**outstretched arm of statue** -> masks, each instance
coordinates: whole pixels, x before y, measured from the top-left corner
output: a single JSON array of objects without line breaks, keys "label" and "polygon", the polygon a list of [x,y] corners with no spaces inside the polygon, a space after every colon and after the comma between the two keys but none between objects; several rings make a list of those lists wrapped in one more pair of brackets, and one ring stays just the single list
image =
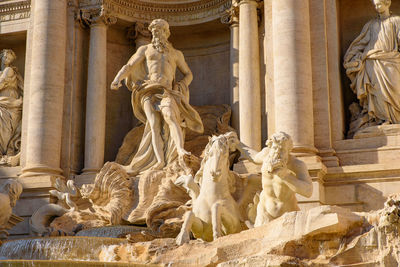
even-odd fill
[{"label": "outstretched arm of statue", "polygon": [[111,84],[111,89],[114,90],[118,90],[121,85],[122,80],[124,80],[134,68],[145,60],[145,54],[147,47],[148,46],[141,46],[137,51],[129,60],[126,65],[123,66],[116,76]]},{"label": "outstretched arm of statue", "polygon": [[312,181],[308,173],[308,169],[304,162],[299,160],[292,156],[288,165],[288,168],[281,168],[277,170],[277,174],[285,183],[291,190],[305,197],[311,197],[313,188],[312,185]]},{"label": "outstretched arm of statue", "polygon": [[186,83],[184,84],[187,86],[189,86],[193,79],[193,75],[184,58],[184,56],[182,52],[177,50],[177,68],[181,71],[184,76],[184,77],[180,82]]}]

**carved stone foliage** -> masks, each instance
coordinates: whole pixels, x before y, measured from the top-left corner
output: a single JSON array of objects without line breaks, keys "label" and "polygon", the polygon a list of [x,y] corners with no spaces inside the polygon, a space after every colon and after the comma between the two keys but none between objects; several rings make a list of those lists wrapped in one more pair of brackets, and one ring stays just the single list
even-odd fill
[{"label": "carved stone foliage", "polygon": [[223,12],[231,6],[231,0],[213,0],[191,1],[160,1],[134,0],[82,0],[79,7],[84,8],[96,6],[102,6],[104,10],[126,21],[133,22],[139,21],[148,22],[156,18],[162,18],[168,21],[172,25],[186,25],[209,21],[220,17]]},{"label": "carved stone foliage", "polygon": [[24,0],[22,1],[6,1],[4,4],[0,3],[0,22],[4,22],[9,21],[23,19],[28,18],[30,17],[30,13],[31,1],[29,0]]},{"label": "carved stone foliage", "polygon": [[100,7],[92,7],[94,8],[89,8],[81,9],[79,19],[83,25],[89,26],[94,25],[101,23],[107,25],[115,24],[117,22],[117,18],[102,8]]}]

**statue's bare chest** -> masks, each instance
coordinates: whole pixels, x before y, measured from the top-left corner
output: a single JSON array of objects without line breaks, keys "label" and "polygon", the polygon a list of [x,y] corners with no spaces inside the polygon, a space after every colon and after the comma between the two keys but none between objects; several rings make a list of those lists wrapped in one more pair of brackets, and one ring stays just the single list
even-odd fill
[{"label": "statue's bare chest", "polygon": [[153,48],[150,48],[146,53],[146,59],[148,63],[151,62],[156,62],[159,64],[169,64],[167,65],[173,64],[174,60],[174,55],[172,52],[168,51],[160,52]]}]

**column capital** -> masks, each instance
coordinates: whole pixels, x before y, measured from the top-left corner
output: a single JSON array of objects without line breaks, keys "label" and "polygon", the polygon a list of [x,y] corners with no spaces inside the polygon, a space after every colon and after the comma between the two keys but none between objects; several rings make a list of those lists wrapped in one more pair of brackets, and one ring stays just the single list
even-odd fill
[{"label": "column capital", "polygon": [[230,8],[226,10],[225,11],[223,15],[222,13],[221,19],[221,23],[225,24],[229,24],[231,27],[238,26],[239,20],[239,11],[238,0],[233,0]]},{"label": "column capital", "polygon": [[80,9],[78,14],[76,17],[76,19],[81,21],[82,24],[89,27],[98,26],[107,26],[112,24],[116,24],[117,20],[116,16],[107,12],[102,8],[96,8],[92,9]]},{"label": "column capital", "polygon": [[141,38],[151,41],[152,35],[152,34],[148,28],[149,24],[150,23],[145,22],[141,22],[137,21],[131,26],[126,29],[126,38],[134,43],[136,43],[137,39]]},{"label": "column capital", "polygon": [[236,0],[238,6],[242,5],[243,4],[253,4],[257,5],[257,8],[259,4],[262,3],[262,0]]}]

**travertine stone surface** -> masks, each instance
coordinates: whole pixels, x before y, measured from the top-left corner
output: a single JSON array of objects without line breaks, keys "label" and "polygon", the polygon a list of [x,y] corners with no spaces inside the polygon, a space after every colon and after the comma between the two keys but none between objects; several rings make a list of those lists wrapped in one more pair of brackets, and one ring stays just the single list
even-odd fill
[{"label": "travertine stone surface", "polygon": [[311,74],[311,56],[310,33],[309,5],[308,0],[272,0],[272,31],[274,63],[274,77],[275,121],[275,132],[283,131],[287,133],[293,138],[294,148],[294,152],[300,152],[310,154],[315,153],[314,142],[312,83]]},{"label": "travertine stone surface", "polygon": [[65,69],[66,27],[66,16],[67,0],[45,0],[43,1],[35,1],[35,18],[33,24],[34,34],[32,40],[32,50],[36,52],[32,54],[31,63],[33,67],[30,74],[29,103],[29,108],[28,121],[33,122],[28,124],[27,132],[26,162],[22,176],[28,176],[46,174],[60,175],[61,171],[60,166],[63,101]]},{"label": "travertine stone surface", "polygon": [[0,59],[1,63],[0,72],[0,165],[6,165],[15,166],[19,164],[19,154],[21,146],[21,123],[22,117],[23,81],[21,76],[17,69],[12,64],[16,57],[15,53],[10,49],[5,49],[0,52]]},{"label": "travertine stone surface", "polygon": [[257,150],[261,148],[261,114],[260,79],[260,70],[259,66],[260,62],[257,13],[258,1],[254,0],[245,0],[239,2],[239,112],[239,124],[240,140],[246,145]]},{"label": "travertine stone surface", "polygon": [[87,89],[86,108],[85,146],[85,160],[83,173],[94,173],[101,169],[104,162],[105,129],[106,115],[106,111],[107,63],[106,59],[107,51],[107,25],[110,21],[105,14],[100,13],[92,15],[87,19],[90,24],[90,41],[89,52],[88,75]]},{"label": "travertine stone surface", "polygon": [[[177,156],[180,163],[184,165],[184,157],[190,155],[184,148],[184,134],[182,127],[201,133],[204,129],[199,115],[190,105],[188,87],[193,78],[192,74],[181,52],[173,47],[168,40],[170,33],[168,22],[161,19],[156,19],[150,24],[149,29],[152,33],[153,38],[151,44],[141,46],[128,62],[118,73],[111,85],[111,89],[117,90],[121,85],[123,80],[132,92],[132,105],[135,115],[145,126],[140,146],[137,153],[126,168],[129,173],[138,174],[146,170],[160,170],[175,160]],[[184,78],[178,82],[174,81],[177,67],[181,72]]]},{"label": "travertine stone surface", "polygon": [[283,132],[279,132],[272,135],[270,139],[266,141],[267,146],[260,152],[251,157],[255,163],[262,164],[261,173],[262,171],[262,183],[263,189],[254,204],[257,205],[256,215],[254,225],[255,227],[263,225],[274,219],[278,218],[287,212],[299,210],[296,197],[296,193],[306,197],[311,197],[312,193],[312,182],[306,164],[292,155],[290,153],[293,147],[293,143],[290,136]]},{"label": "travertine stone surface", "polygon": [[230,28],[230,91],[230,98],[231,102],[232,114],[231,123],[233,127],[240,134],[239,120],[240,116],[239,109],[239,12],[238,1],[234,0],[231,7],[221,19],[223,23],[229,24]]},{"label": "travertine stone surface", "polygon": [[[373,1],[378,17],[370,21],[365,25],[360,34],[353,42],[348,49],[344,58],[344,65],[346,72],[352,83],[350,87],[357,96],[361,109],[358,116],[361,118],[365,117],[365,123],[360,125],[353,125],[359,128],[372,125],[400,123],[400,54],[398,50],[399,42],[399,37],[400,17],[391,14],[389,9],[391,1],[377,0]],[[349,129],[354,132],[354,129]]]},{"label": "travertine stone surface", "polygon": [[[101,260],[118,261],[122,262],[133,261],[139,263],[152,263],[165,264],[169,263],[173,266],[238,266],[242,264],[246,266],[270,266],[270,262],[276,262],[276,266],[284,266],[289,263],[296,266],[305,266],[315,264],[322,264],[319,266],[331,266],[333,256],[340,255],[342,249],[354,238],[359,237],[361,232],[371,227],[370,223],[364,223],[366,214],[362,216],[353,213],[346,209],[330,206],[322,206],[305,211],[289,212],[265,225],[220,238],[212,242],[203,242],[199,240],[193,240],[179,247],[175,246],[172,239],[159,239],[149,242],[141,242],[113,247],[104,247],[99,256]],[[375,250],[365,245],[364,248],[370,251]]]}]

